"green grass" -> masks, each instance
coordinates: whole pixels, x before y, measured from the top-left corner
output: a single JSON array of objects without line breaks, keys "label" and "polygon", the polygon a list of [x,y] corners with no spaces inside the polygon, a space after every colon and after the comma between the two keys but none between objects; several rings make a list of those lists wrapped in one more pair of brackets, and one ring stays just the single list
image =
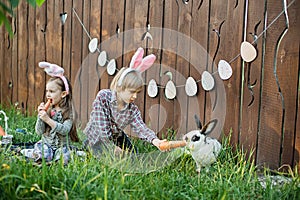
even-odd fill
[{"label": "green grass", "polygon": [[[281,186],[272,186],[271,181],[267,178],[266,188],[262,187],[258,179],[257,169],[251,160],[246,158],[245,152],[238,150],[233,152],[229,139],[224,137],[222,142],[224,147],[216,163],[207,169],[203,169],[199,175],[195,170],[195,164],[190,155],[184,153],[178,157],[179,150],[169,154],[156,152],[150,144],[135,140],[140,152],[149,152],[144,160],[138,163],[130,159],[116,159],[103,156],[97,159],[90,154],[85,158],[74,156],[72,162],[65,166],[60,162],[50,165],[44,163],[40,166],[35,166],[20,156],[4,148],[0,152],[0,199],[116,199],[298,199],[300,195],[300,180],[296,170],[284,174],[293,181]],[[14,135],[13,142],[38,141],[39,137],[34,134],[34,126],[36,117],[25,117],[15,109],[6,109],[9,119],[9,133]],[[17,127],[26,130],[27,134],[16,132]],[[262,172],[268,177],[270,171],[266,169]],[[0,125],[4,128],[4,123],[0,120]],[[136,168],[131,168],[133,162]],[[169,162],[163,161],[170,158]]]}]

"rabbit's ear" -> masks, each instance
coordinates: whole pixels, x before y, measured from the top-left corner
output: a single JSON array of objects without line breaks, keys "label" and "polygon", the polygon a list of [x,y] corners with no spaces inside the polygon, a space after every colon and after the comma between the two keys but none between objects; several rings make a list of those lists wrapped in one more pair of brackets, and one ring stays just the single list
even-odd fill
[{"label": "rabbit's ear", "polygon": [[40,68],[46,68],[51,66],[51,63],[50,63],[43,61],[42,62],[38,62],[40,63],[38,64]]},{"label": "rabbit's ear", "polygon": [[138,71],[142,72],[141,73],[145,71],[152,66],[156,59],[156,56],[152,54],[151,54],[147,56],[142,60],[142,61],[141,65],[138,67]]},{"label": "rabbit's ear", "polygon": [[139,67],[141,65],[144,52],[143,48],[139,47],[133,56],[131,60],[130,65],[129,67],[135,69]]},{"label": "rabbit's ear", "polygon": [[217,119],[214,119],[210,121],[206,124],[205,124],[201,130],[201,133],[207,136],[208,135],[211,133],[216,126],[217,122]]},{"label": "rabbit's ear", "polygon": [[198,128],[198,129],[202,129],[202,125],[200,120],[197,114],[194,115],[194,116],[196,124]]}]

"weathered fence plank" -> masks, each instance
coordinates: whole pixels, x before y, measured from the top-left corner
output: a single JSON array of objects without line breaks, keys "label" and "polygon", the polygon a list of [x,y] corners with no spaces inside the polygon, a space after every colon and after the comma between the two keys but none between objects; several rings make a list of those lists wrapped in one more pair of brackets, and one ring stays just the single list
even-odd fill
[{"label": "weathered fence plank", "polygon": [[[148,54],[152,53],[156,56],[156,60],[154,65],[144,73],[146,78],[145,79],[145,83],[148,84],[151,79],[158,81],[160,80],[160,62],[161,58],[162,36],[162,30],[153,32],[151,28],[155,27],[155,28],[163,26],[163,14],[164,2],[159,0],[159,2],[151,0],[149,7],[148,19],[147,20],[150,26],[150,30],[148,30],[151,35],[153,40],[145,38],[141,38],[144,46],[148,48],[147,50]],[[159,102],[161,97],[159,96],[152,98],[147,95],[147,86],[145,86],[145,90],[143,91],[145,95],[145,105],[144,114],[145,122],[151,129],[157,133],[159,133],[160,129],[159,124],[159,116],[157,115],[159,111]],[[144,35],[146,33],[146,29],[145,31]]]},{"label": "weathered fence plank", "polygon": [[[276,52],[276,48],[282,49],[282,47],[279,40],[281,35],[285,28],[285,19],[283,15],[268,29],[266,39],[266,50],[264,55],[265,59],[264,66],[264,75],[262,99],[261,121],[259,122],[262,124],[259,131],[258,144],[257,151],[258,149],[258,155],[257,162],[263,165],[264,164],[272,168],[278,168],[280,164],[280,160],[283,124],[282,124],[285,113],[284,112],[285,103],[282,98],[282,92],[280,88],[279,90],[278,83],[281,88],[285,81],[281,79],[277,81],[275,76],[282,76],[278,70],[282,65],[280,64],[278,55]],[[282,11],[282,7],[281,2],[277,2],[271,3],[267,2],[268,17],[267,24],[270,24],[273,19]]]},{"label": "weathered fence plank", "polygon": [[264,28],[264,22],[265,4],[263,1],[259,2],[255,2],[249,1],[247,19],[246,25],[246,29],[244,33],[244,36],[248,42],[253,43],[253,46],[255,46],[257,50],[257,56],[253,62],[248,63],[244,62],[243,65],[244,72],[243,70],[244,79],[242,83],[242,98],[243,98],[241,110],[241,122],[240,135],[239,142],[241,147],[246,150],[250,153],[250,150],[253,150],[253,155],[256,156],[256,144],[258,132],[259,114],[261,90],[262,74],[263,69],[261,65],[264,52],[264,41],[262,35],[254,44],[255,34],[257,38],[257,36],[261,34]]},{"label": "weathered fence plank", "polygon": [[28,84],[27,80],[28,60],[28,36],[28,27],[27,18],[23,17],[28,15],[28,4],[25,2],[20,2],[19,8],[20,8],[17,15],[17,26],[18,24],[17,33],[18,37],[17,38],[18,42],[17,53],[16,59],[17,57],[17,72],[13,72],[17,74],[17,98],[22,112],[24,112],[27,107]]},{"label": "weathered fence plank", "polygon": [[243,40],[244,16],[244,10],[245,0],[241,1],[228,1],[227,10],[226,20],[222,28],[222,33],[220,46],[220,50],[222,57],[226,59],[231,65],[233,69],[233,75],[225,84],[227,104],[226,117],[224,127],[224,132],[225,134],[229,133],[231,128],[234,134],[232,134],[231,143],[237,144],[239,140],[239,117],[240,113],[241,83],[241,72],[242,74],[241,65],[241,61],[240,57],[233,61],[233,60],[240,52],[240,45]]}]

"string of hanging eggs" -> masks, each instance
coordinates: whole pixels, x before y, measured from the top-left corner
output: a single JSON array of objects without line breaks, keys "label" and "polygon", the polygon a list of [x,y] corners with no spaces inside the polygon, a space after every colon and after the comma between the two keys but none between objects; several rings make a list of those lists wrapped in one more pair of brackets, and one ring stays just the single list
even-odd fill
[{"label": "string of hanging eggs", "polygon": [[[185,87],[186,96],[187,95],[191,97],[196,95],[198,90],[197,83],[201,81],[202,88],[206,91],[210,91],[214,88],[215,82],[213,77],[214,73],[211,73],[205,70],[201,75],[201,79],[196,81],[191,75],[186,79],[186,83],[184,85],[176,86],[172,79],[172,73],[168,72],[164,73],[170,78],[165,87],[157,85],[155,79],[151,79],[147,85],[147,93],[149,97],[154,98],[157,96],[159,87],[165,89],[165,95],[167,99],[174,99],[176,96],[176,88],[181,87]],[[243,61],[248,63],[253,61],[257,56],[257,50],[253,45],[272,24],[278,19],[280,15],[287,12],[287,8],[294,3],[295,0],[288,5],[284,5],[284,10],[258,35],[252,43],[247,42],[245,38],[240,47],[240,54],[234,57],[231,61],[227,62],[226,60],[222,59],[218,62],[218,68],[217,72],[219,76],[222,80],[226,80],[230,79],[233,73],[232,68],[230,64],[240,56],[243,60]],[[90,39],[88,46],[89,51],[92,53],[98,52],[99,54],[97,61],[98,61],[99,66],[103,67],[107,64],[106,70],[109,75],[114,75],[117,70],[116,63],[115,59],[107,60],[107,54],[105,50],[101,51],[98,48],[98,38],[91,38],[77,14],[73,7],[73,12],[74,12],[81,25]],[[146,31],[143,35],[142,41],[147,39],[154,40],[150,32],[150,25],[148,22]],[[244,19],[247,20],[247,18]]]}]

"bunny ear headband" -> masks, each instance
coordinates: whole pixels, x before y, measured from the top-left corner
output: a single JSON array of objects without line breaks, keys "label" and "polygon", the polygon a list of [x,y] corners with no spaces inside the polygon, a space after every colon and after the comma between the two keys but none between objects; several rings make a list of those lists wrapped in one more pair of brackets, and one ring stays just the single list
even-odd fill
[{"label": "bunny ear headband", "polygon": [[121,86],[124,79],[127,74],[133,71],[137,71],[141,73],[145,71],[152,66],[156,58],[156,56],[152,54],[149,55],[143,58],[144,53],[144,49],[140,47],[139,47],[133,56],[131,60],[129,68],[125,69],[123,73],[121,75],[118,81],[118,86]]},{"label": "bunny ear headband", "polygon": [[69,87],[68,82],[66,78],[63,74],[64,74],[64,69],[61,67],[55,64],[53,64],[46,62],[42,61],[44,62],[39,62],[39,67],[44,69],[45,72],[52,77],[57,77],[61,78],[65,86],[65,88],[68,95],[69,93]]}]

